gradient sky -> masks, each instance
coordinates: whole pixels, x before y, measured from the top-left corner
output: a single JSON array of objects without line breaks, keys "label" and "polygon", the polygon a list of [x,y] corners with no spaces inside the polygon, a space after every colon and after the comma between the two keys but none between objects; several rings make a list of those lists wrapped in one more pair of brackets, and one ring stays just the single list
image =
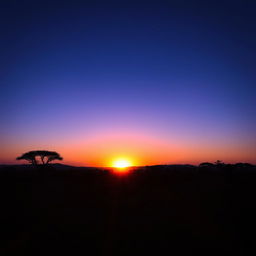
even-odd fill
[{"label": "gradient sky", "polygon": [[1,163],[16,163],[15,158],[28,150],[41,149],[55,150],[64,157],[64,163],[77,165],[108,166],[114,158],[127,157],[136,165],[153,164],[191,163],[196,164],[203,161],[246,162],[256,163],[256,8],[253,1],[92,1],[7,1],[4,5],[1,1],[0,62],[0,104],[1,124],[0,129]]}]

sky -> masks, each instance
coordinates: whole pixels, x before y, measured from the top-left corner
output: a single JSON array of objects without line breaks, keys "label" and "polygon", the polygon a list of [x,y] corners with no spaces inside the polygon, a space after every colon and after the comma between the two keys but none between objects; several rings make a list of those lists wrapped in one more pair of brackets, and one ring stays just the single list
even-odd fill
[{"label": "sky", "polygon": [[81,166],[110,166],[112,161],[117,158],[128,158],[135,165],[198,163],[208,161],[212,162],[218,159],[228,163],[243,162],[256,163],[256,22],[256,4],[251,1],[88,1],[77,1],[1,1],[0,12],[0,151],[0,163],[18,163],[14,158],[27,151],[41,149],[57,151],[64,157],[63,163]]}]

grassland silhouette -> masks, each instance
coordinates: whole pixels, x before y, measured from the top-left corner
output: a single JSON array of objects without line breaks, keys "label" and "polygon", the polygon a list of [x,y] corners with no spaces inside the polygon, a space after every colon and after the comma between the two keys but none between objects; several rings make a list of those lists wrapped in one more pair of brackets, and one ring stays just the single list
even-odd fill
[{"label": "grassland silhouette", "polygon": [[[0,255],[185,255],[189,254],[202,255],[229,255],[235,251],[242,255],[248,255],[256,251],[253,234],[255,230],[254,222],[256,212],[254,203],[256,192],[255,184],[256,180],[256,166],[246,163],[226,164],[221,161],[213,163],[203,162],[199,166],[187,165],[164,165],[133,167],[127,175],[115,175],[111,168],[74,167],[51,162],[62,159],[58,153],[44,150],[36,150],[25,153],[16,159],[28,160],[29,165],[0,166],[1,211],[0,216],[1,232],[2,237],[0,249]],[[43,172],[38,166],[44,166]]]}]

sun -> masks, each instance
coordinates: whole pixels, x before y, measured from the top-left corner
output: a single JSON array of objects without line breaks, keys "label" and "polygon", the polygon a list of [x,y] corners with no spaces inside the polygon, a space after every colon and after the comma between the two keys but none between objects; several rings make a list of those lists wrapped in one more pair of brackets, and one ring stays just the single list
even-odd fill
[{"label": "sun", "polygon": [[132,166],[132,164],[129,160],[125,159],[118,159],[113,162],[113,167],[120,169],[126,168]]}]

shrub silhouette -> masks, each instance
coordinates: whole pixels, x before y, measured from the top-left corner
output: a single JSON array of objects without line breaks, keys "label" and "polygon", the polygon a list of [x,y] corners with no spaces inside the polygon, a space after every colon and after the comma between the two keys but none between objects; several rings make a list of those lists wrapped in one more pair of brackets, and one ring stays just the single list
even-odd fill
[{"label": "shrub silhouette", "polygon": [[214,162],[215,165],[220,167],[225,165],[226,164],[222,161],[220,160],[216,160],[218,161]]},{"label": "shrub silhouette", "polygon": [[[30,163],[35,166],[39,165],[37,164],[46,165],[48,164],[52,161],[56,160],[60,160],[64,159],[56,152],[52,151],[40,150],[36,150],[38,151],[30,151],[23,154],[19,157],[16,158],[16,160],[26,160]],[[37,158],[41,159],[41,163],[39,163]]]},{"label": "shrub silhouette", "polygon": [[215,165],[209,162],[202,162],[204,163],[200,163],[199,166],[200,167],[212,167]]},{"label": "shrub silhouette", "polygon": [[253,167],[253,165],[249,163],[237,163],[233,166],[241,168],[249,168]]}]

